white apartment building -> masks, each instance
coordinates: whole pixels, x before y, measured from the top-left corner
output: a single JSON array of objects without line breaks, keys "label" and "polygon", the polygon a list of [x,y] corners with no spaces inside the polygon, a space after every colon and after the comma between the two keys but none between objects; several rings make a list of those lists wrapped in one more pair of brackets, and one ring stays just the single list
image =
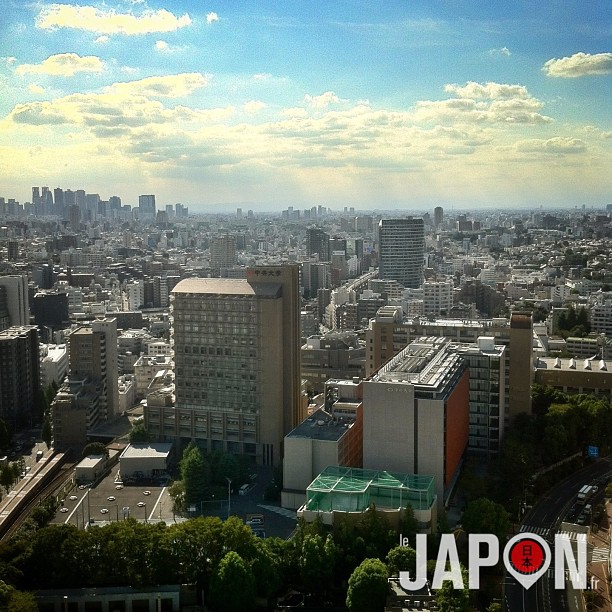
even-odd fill
[{"label": "white apartment building", "polygon": [[424,314],[428,315],[431,314],[437,315],[444,314],[448,314],[453,305],[453,290],[454,286],[451,280],[445,281],[427,281],[423,283],[423,300]]}]

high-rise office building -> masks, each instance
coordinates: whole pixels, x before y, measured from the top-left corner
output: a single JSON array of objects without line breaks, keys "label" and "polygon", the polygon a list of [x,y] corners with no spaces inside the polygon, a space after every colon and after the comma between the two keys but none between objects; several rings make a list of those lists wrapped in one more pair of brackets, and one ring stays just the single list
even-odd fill
[{"label": "high-rise office building", "polygon": [[222,450],[250,455],[263,465],[276,465],[281,461],[283,437],[300,421],[300,358],[298,265],[249,268],[245,279],[190,278],[177,283],[172,292],[176,406],[171,408],[148,407],[146,419],[148,428],[165,436],[201,440],[208,450]]},{"label": "high-rise office building", "polygon": [[330,236],[320,228],[308,228],[307,231],[306,241],[307,253],[308,256],[318,255],[319,261],[330,261]]},{"label": "high-rise office building", "polygon": [[141,218],[155,218],[156,210],[155,195],[139,195],[139,214]]},{"label": "high-rise office building", "polygon": [[212,269],[216,270],[233,267],[236,263],[236,237],[232,235],[227,234],[222,236],[213,237],[210,244],[210,264]]},{"label": "high-rise office building", "polygon": [[102,382],[99,410],[100,420],[111,420],[118,414],[119,408],[118,378],[117,331],[116,318],[93,321],[91,327],[81,327],[71,334],[69,341],[70,375],[71,380],[87,378]]},{"label": "high-rise office building", "polygon": [[434,225],[437,229],[443,222],[444,212],[442,207],[439,206],[434,208]]},{"label": "high-rise office building", "polygon": [[382,219],[379,224],[379,277],[384,280],[395,280],[408,288],[419,288],[423,281],[424,254],[425,250],[424,235],[424,223],[422,218]]},{"label": "high-rise office building", "polygon": [[36,398],[40,388],[39,338],[37,326],[13,326],[0,333],[0,417],[14,429],[25,426],[31,426],[35,417],[40,416],[34,414]]},{"label": "high-rise office building", "polygon": [[29,324],[29,309],[28,280],[26,275],[8,275],[6,276],[0,276],[0,287],[6,288],[6,305],[11,326],[23,326]]}]

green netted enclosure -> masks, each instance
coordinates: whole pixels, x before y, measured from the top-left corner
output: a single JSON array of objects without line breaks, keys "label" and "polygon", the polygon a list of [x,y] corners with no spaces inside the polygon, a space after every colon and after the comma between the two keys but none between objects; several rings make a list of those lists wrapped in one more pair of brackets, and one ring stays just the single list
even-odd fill
[{"label": "green netted enclosure", "polygon": [[347,467],[329,466],[308,486],[305,510],[320,512],[342,511],[347,512],[362,512],[372,504],[378,508],[399,509],[409,504],[416,510],[425,510],[431,508],[435,499],[433,477]]}]

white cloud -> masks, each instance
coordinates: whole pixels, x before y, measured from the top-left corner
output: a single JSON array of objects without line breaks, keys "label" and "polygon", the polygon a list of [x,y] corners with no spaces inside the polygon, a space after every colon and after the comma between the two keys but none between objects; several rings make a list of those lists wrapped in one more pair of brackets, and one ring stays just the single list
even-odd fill
[{"label": "white cloud", "polygon": [[46,91],[43,87],[38,84],[34,83],[28,85],[28,91],[33,94],[38,95],[42,94]]},{"label": "white cloud", "polygon": [[580,52],[571,56],[558,59],[554,58],[547,61],[541,70],[549,77],[573,78],[595,75],[603,75],[612,74],[612,53],[608,52],[607,53],[591,54]]},{"label": "white cloud", "polygon": [[320,109],[324,109],[328,107],[332,104],[337,104],[341,101],[336,94],[330,91],[328,91],[318,96],[314,96],[307,94],[303,97],[306,103],[313,108]]},{"label": "white cloud", "polygon": [[266,108],[267,106],[266,104],[260,101],[252,100],[245,103],[243,107],[246,113],[251,114],[255,114]]},{"label": "white cloud", "polygon": [[103,71],[104,65],[102,61],[96,56],[86,56],[82,57],[75,53],[64,53],[50,56],[39,64],[25,64],[19,65],[16,69],[16,73],[20,75],[29,74],[44,74],[52,76],[57,76],[70,77],[80,72],[98,73]]},{"label": "white cloud", "polygon": [[109,42],[110,40],[109,36],[105,35],[100,35],[102,36],[98,36],[94,41],[95,43],[100,44],[105,44]]},{"label": "white cloud", "polygon": [[183,97],[189,95],[198,89],[206,86],[210,78],[199,73],[182,73],[180,74],[163,76],[147,77],[136,81],[122,82],[116,83],[104,89],[106,91],[123,94],[127,93],[130,94],[154,97],[175,98]]},{"label": "white cloud", "polygon": [[169,50],[169,46],[167,42],[162,40],[158,40],[157,42],[156,40],[155,46],[156,50],[163,52],[167,52]]},{"label": "white cloud", "polygon": [[526,124],[549,123],[552,119],[540,113],[543,103],[530,95],[526,87],[520,85],[502,84],[490,82],[484,84],[469,82],[464,86],[449,84],[443,89],[448,93],[455,94],[457,97],[439,101],[421,101],[416,104],[414,116],[416,121],[429,123],[454,124],[471,123],[475,124],[486,123]]},{"label": "white cloud", "polygon": [[520,152],[535,153],[544,153],[550,155],[559,155],[583,153],[587,150],[586,143],[581,139],[570,137],[555,137],[548,139],[533,139],[520,141],[515,144],[515,148]]},{"label": "white cloud", "polygon": [[494,57],[498,56],[509,57],[511,56],[511,53],[508,47],[503,46],[505,47],[490,49],[488,52],[490,56]]},{"label": "white cloud", "polygon": [[104,34],[140,35],[158,32],[170,32],[191,25],[191,17],[186,13],[179,17],[164,9],[154,10],[146,10],[137,15],[130,13],[119,13],[112,9],[103,10],[92,6],[75,6],[63,4],[51,4],[41,10],[36,19],[36,26],[41,29],[72,28]]},{"label": "white cloud", "polygon": [[218,22],[219,20],[218,14],[214,12],[209,12],[206,16],[206,20],[208,24],[210,24],[214,22]]},{"label": "white cloud", "polygon": [[456,84],[448,84],[444,86],[444,91],[455,94],[458,98],[483,99],[516,98],[524,98],[529,96],[526,87],[519,85],[500,84],[493,82],[488,82],[484,84],[468,81],[465,86],[460,86]]}]

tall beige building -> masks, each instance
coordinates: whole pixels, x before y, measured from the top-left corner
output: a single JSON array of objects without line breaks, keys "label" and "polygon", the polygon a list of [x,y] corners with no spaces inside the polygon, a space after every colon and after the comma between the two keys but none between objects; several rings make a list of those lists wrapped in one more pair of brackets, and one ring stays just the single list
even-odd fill
[{"label": "tall beige building", "polygon": [[298,267],[294,265],[248,268],[246,279],[193,278],[180,281],[172,291],[173,333],[175,360],[175,407],[148,414],[148,422],[166,435],[204,441],[208,450],[221,450],[254,456],[261,465],[276,465],[281,461],[283,437],[300,422],[300,356]]},{"label": "tall beige building", "polygon": [[118,368],[117,333],[116,318],[93,321],[91,327],[81,327],[71,334],[69,342],[70,380],[88,378],[101,381],[102,399],[100,403],[100,417],[101,421],[113,419],[119,413]]}]

